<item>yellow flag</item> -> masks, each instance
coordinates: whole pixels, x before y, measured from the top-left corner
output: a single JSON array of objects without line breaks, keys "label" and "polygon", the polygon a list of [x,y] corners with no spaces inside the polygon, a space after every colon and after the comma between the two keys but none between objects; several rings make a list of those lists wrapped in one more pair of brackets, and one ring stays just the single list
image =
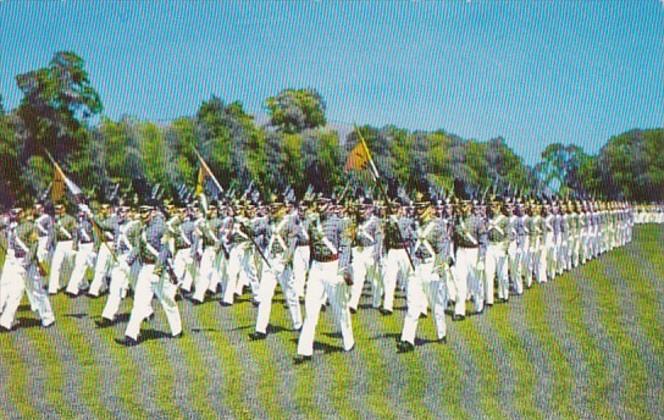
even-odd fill
[{"label": "yellow flag", "polygon": [[379,174],[370,153],[366,143],[360,132],[356,127],[359,139],[358,143],[349,153],[344,169],[345,173],[351,170],[361,170],[368,167],[372,176],[376,179],[379,178]]},{"label": "yellow flag", "polygon": [[346,172],[353,170],[361,170],[365,168],[369,161],[369,157],[364,148],[361,142],[358,143],[350,152],[343,170]]},{"label": "yellow flag", "polygon": [[64,197],[65,191],[65,181],[60,171],[59,171],[54,166],[54,174],[51,192],[51,199],[53,203],[57,203]]},{"label": "yellow flag", "polygon": [[195,192],[196,196],[197,196],[204,192],[205,185],[206,179],[210,176],[202,165],[199,167],[197,185]]}]

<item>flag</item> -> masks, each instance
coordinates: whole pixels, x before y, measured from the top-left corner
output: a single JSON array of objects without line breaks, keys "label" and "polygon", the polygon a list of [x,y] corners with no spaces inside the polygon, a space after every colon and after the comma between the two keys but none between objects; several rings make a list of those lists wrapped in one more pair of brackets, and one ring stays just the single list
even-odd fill
[{"label": "flag", "polygon": [[362,170],[369,167],[371,173],[374,178],[379,178],[379,175],[368,148],[364,139],[356,126],[356,128],[359,138],[358,144],[350,151],[344,169],[345,173],[354,170]]},{"label": "flag", "polygon": [[53,203],[60,201],[64,196],[67,190],[74,196],[82,195],[82,190],[72,181],[65,175],[61,168],[48,152],[46,151],[48,157],[54,166],[54,176],[51,191],[51,199]]},{"label": "flag", "polygon": [[223,193],[224,190],[221,186],[209,167],[200,154],[196,150],[196,154],[200,162],[199,172],[198,173],[197,186],[195,192],[197,196],[201,194],[205,191],[205,186],[210,180],[215,186],[218,190],[218,193]]}]

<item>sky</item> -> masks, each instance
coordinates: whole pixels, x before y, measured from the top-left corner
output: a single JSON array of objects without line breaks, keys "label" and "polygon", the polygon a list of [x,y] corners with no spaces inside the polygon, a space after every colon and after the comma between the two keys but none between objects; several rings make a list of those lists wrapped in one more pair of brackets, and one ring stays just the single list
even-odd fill
[{"label": "sky", "polygon": [[144,119],[165,120],[184,115],[193,115],[202,101],[214,94],[226,101],[240,100],[250,113],[265,114],[264,99],[286,88],[312,87],[325,97],[328,121],[344,124],[394,125],[413,130],[442,130],[482,141],[501,136],[528,163],[535,163],[548,143],[577,143],[593,154],[612,136],[634,128],[664,127],[664,3],[660,0],[606,1],[472,1],[335,2],[331,1],[273,2],[162,2],[22,1],[0,0],[0,92],[8,109],[16,106],[21,98],[14,75],[47,65],[56,50],[71,50],[84,58],[92,84],[101,95],[105,115],[115,119],[124,114]]}]

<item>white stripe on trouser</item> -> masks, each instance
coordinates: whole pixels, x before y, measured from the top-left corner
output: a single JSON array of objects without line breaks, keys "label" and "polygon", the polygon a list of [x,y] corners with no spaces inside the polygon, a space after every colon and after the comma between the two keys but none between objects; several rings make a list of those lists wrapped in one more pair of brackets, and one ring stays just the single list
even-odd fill
[{"label": "white stripe on trouser", "polygon": [[298,343],[297,354],[311,357],[313,353],[313,347],[315,332],[319,317],[322,303],[328,297],[332,307],[332,311],[342,335],[344,350],[350,350],[354,344],[351,317],[347,302],[348,288],[338,270],[338,261],[324,262],[314,261],[310,269],[305,298],[305,309],[306,315]]},{"label": "white stripe on trouser", "polygon": [[202,303],[205,297],[205,292],[211,288],[214,282],[214,288],[219,282],[220,272],[215,266],[216,253],[213,247],[207,247],[203,252],[200,262],[199,272],[194,281],[194,287],[195,291],[192,299]]},{"label": "white stripe on trouser", "polygon": [[507,256],[504,244],[499,243],[497,244],[489,244],[487,248],[487,252],[485,264],[486,286],[486,303],[490,304],[494,304],[493,293],[494,278],[497,279],[498,287],[498,297],[501,299],[509,299],[509,284],[507,260]]},{"label": "white stripe on trouser", "polygon": [[446,281],[440,278],[438,274],[433,271],[433,262],[418,265],[413,276],[408,280],[407,295],[407,313],[405,317],[401,340],[414,344],[417,326],[421,311],[421,307],[427,305],[431,307],[432,311],[438,340],[446,336],[445,310],[447,299]]},{"label": "white stripe on trouser", "polygon": [[129,285],[129,280],[131,269],[127,263],[125,254],[118,258],[116,265],[111,269],[111,281],[109,287],[109,294],[104,308],[102,313],[102,317],[107,319],[113,321],[119,309],[121,301],[126,295]]},{"label": "white stripe on trouser", "polygon": [[310,249],[309,244],[305,246],[300,246],[296,247],[295,252],[293,265],[293,269],[295,280],[295,285],[298,297],[304,297],[305,290],[306,272],[307,271],[310,257]]},{"label": "white stripe on trouser", "polygon": [[27,270],[23,265],[23,260],[20,258],[15,258],[12,253],[7,253],[2,276],[0,279],[1,286],[0,311],[2,314],[0,317],[0,326],[10,330],[13,323],[24,292],[31,294],[43,326],[47,326],[51,324],[55,321],[54,315],[46,291],[41,283],[41,278],[36,267],[33,263]]},{"label": "white stripe on trouser", "polygon": [[41,236],[43,237],[39,237],[38,241],[37,256],[39,261],[43,262],[47,262],[48,258],[48,253],[49,251],[47,247],[48,240],[48,236]]},{"label": "white stripe on trouser", "polygon": [[468,286],[474,282],[478,274],[476,270],[476,266],[478,259],[478,248],[465,248],[461,247],[457,249],[455,265],[453,269],[454,280],[456,291],[454,313],[457,315],[465,315],[466,311],[466,300],[468,296]]},{"label": "white stripe on trouser", "polygon": [[402,249],[390,249],[385,258],[382,273],[384,299],[383,308],[389,311],[393,311],[393,307],[397,278],[400,273],[407,278],[411,269],[407,253],[405,249],[401,248]]},{"label": "white stripe on trouser", "polygon": [[[376,273],[374,267],[374,246],[366,246],[360,252],[360,248],[356,247],[352,248],[352,257],[353,285],[351,288],[351,295],[349,303],[349,307],[356,310],[359,304],[365,282],[367,277],[374,277]],[[373,290],[373,303],[379,302],[380,296],[376,287],[374,285]]]},{"label": "white stripe on trouser", "polygon": [[134,296],[134,303],[125,335],[137,341],[140,331],[140,327],[143,320],[151,314],[151,302],[154,295],[159,300],[166,315],[172,335],[178,335],[182,330],[180,314],[175,299],[176,287],[162,276],[160,277],[154,274],[154,264],[147,264],[142,267],[140,271]]},{"label": "white stripe on trouser", "polygon": [[86,269],[91,266],[94,259],[94,243],[88,243],[86,244],[80,244],[76,255],[74,267],[66,291],[72,294],[78,294],[80,289],[86,283],[85,276]]},{"label": "white stripe on trouser", "polygon": [[100,247],[95,265],[95,270],[93,280],[90,285],[89,294],[93,296],[98,296],[103,289],[105,276],[110,272],[112,259],[111,253],[109,249],[111,245],[110,243],[104,243]]},{"label": "white stripe on trouser", "polygon": [[59,283],[60,272],[63,263],[65,259],[75,255],[73,248],[73,242],[71,241],[63,241],[57,242],[51,263],[49,278],[48,292],[51,294],[57,293],[60,289],[60,281]]},{"label": "white stripe on trouser", "polygon": [[271,269],[265,265],[262,272],[262,279],[260,287],[258,312],[256,324],[256,332],[265,333],[269,322],[273,296],[278,282],[281,287],[291,316],[294,329],[299,329],[302,325],[302,317],[300,307],[293,276],[290,269],[285,267],[282,258],[274,258],[270,260]]}]

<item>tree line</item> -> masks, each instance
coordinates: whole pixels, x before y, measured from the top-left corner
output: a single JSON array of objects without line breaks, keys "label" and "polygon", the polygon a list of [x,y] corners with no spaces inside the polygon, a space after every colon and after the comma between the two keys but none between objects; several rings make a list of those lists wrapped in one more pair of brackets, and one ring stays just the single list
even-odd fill
[{"label": "tree line", "polygon": [[165,196],[178,200],[183,190],[196,187],[199,163],[196,153],[200,152],[225,189],[241,191],[251,183],[267,198],[290,187],[300,196],[311,186],[315,191],[329,194],[338,193],[348,185],[354,189],[370,188],[372,181],[363,173],[344,174],[343,165],[348,152],[358,143],[358,131],[366,139],[379,171],[392,195],[401,190],[425,193],[432,187],[449,191],[460,181],[471,194],[492,189],[518,191],[524,194],[541,194],[641,201],[664,201],[664,128],[636,129],[614,136],[594,155],[573,144],[554,143],[545,148],[539,163],[530,167],[499,137],[486,141],[466,139],[445,131],[411,131],[391,125],[382,127],[362,126],[343,137],[327,125],[325,99],[313,89],[287,89],[264,101],[269,121],[259,125],[240,102],[226,102],[216,95],[204,100],[194,115],[177,118],[167,123],[140,120],[127,116],[114,120],[104,116],[102,100],[89,79],[84,60],[71,51],[56,52],[47,66],[15,76],[23,97],[15,109],[5,110],[0,97],[0,202],[3,208],[18,205],[29,205],[45,195],[53,178],[53,168],[46,156],[47,150],[91,198],[104,202],[114,190],[131,202],[140,203],[148,198],[155,185],[159,185]]}]

